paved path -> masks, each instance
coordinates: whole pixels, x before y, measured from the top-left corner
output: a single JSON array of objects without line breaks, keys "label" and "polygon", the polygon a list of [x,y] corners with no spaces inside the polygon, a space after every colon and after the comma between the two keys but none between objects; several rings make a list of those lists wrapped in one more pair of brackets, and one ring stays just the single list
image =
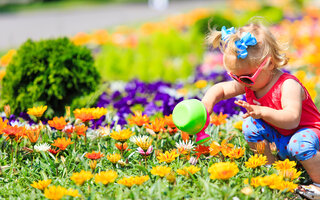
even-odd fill
[{"label": "paved path", "polygon": [[130,4],[120,5],[116,4],[82,8],[63,10],[57,10],[29,12],[10,14],[0,14],[0,50],[5,50],[11,48],[16,48],[28,38],[31,38],[36,40],[46,38],[62,36],[72,36],[79,32],[90,32],[97,29],[107,28],[120,25],[137,23],[154,20],[170,15],[183,13],[195,8],[211,7],[223,4],[223,0],[196,0],[182,1],[177,0],[169,3],[169,7],[165,10],[156,10],[149,8],[147,4]]}]

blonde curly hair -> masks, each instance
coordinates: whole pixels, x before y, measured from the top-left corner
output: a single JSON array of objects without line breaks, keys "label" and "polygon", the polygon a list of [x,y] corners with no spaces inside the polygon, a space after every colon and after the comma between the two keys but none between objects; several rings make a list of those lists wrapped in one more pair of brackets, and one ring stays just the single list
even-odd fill
[{"label": "blonde curly hair", "polygon": [[221,39],[221,31],[211,30],[206,39],[207,43],[215,48],[219,47],[222,53],[224,54],[223,59],[225,65],[230,65],[229,58],[237,58],[237,53],[238,49],[235,44],[235,41],[240,40],[243,32],[248,32],[252,34],[257,39],[257,44],[253,46],[250,46],[247,48],[248,54],[246,58],[242,59],[236,59],[235,65],[234,67],[249,65],[250,66],[257,66],[268,56],[272,57],[272,61],[276,68],[284,67],[288,62],[288,58],[285,53],[283,53],[286,47],[278,42],[272,33],[264,25],[256,23],[251,23],[238,29],[237,29],[235,33],[230,35],[225,41]]}]

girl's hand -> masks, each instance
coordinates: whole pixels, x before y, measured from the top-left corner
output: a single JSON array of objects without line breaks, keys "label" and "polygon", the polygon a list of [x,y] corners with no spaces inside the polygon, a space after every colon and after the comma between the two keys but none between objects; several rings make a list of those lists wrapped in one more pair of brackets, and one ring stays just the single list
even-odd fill
[{"label": "girl's hand", "polygon": [[234,102],[236,104],[246,109],[247,111],[248,112],[243,115],[243,117],[244,119],[250,116],[255,119],[260,119],[262,116],[261,110],[261,106],[256,105],[252,105],[242,100],[238,100]]}]

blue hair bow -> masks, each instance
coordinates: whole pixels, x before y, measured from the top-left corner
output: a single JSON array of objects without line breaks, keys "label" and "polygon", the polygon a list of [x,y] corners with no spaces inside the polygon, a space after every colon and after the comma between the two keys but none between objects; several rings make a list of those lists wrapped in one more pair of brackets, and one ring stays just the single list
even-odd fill
[{"label": "blue hair bow", "polygon": [[240,50],[237,51],[238,55],[237,57],[243,59],[247,57],[248,53],[247,49],[249,45],[250,46],[253,46],[257,44],[257,40],[256,39],[252,34],[247,32],[243,32],[240,40],[235,41],[235,43],[236,47]]},{"label": "blue hair bow", "polygon": [[236,32],[235,28],[233,27],[232,27],[228,29],[227,30],[225,26],[223,26],[221,30],[221,38],[224,42],[225,41],[229,38],[231,34],[235,34]]}]

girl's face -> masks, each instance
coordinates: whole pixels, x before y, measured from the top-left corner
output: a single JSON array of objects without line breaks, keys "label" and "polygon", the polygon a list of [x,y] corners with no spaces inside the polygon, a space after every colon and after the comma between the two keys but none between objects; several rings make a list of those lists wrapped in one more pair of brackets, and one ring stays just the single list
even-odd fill
[{"label": "girl's face", "polygon": [[237,81],[244,86],[249,88],[254,91],[257,91],[265,87],[270,81],[272,77],[273,69],[273,68],[270,64],[270,57],[266,57],[259,66],[250,66],[243,64],[240,65],[236,67],[228,67],[231,66],[236,66],[231,63],[229,64],[231,65],[225,65],[226,70],[227,70],[229,75],[235,80]]}]

